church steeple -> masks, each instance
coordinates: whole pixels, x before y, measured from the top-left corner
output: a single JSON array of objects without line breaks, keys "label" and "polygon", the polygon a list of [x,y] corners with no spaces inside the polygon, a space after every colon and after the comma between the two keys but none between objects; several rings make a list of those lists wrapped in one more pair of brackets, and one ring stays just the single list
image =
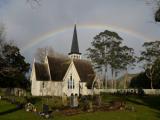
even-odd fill
[{"label": "church steeple", "polygon": [[77,34],[76,25],[75,23],[74,29],[72,41],[71,50],[69,54],[70,58],[76,59],[80,59],[81,55],[80,57],[81,53],[79,51],[78,39]]}]

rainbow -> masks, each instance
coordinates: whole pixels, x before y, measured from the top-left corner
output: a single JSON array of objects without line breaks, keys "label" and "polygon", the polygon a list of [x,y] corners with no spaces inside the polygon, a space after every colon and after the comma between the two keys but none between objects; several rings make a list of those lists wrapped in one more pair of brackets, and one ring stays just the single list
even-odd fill
[{"label": "rainbow", "polygon": [[[152,39],[147,38],[143,35],[139,33],[138,33],[135,31],[128,29],[112,25],[108,25],[94,24],[82,24],[84,25],[79,25],[77,26],[79,30],[80,29],[101,29],[99,30],[104,29],[105,31],[105,29],[117,32],[121,32],[130,35],[128,36],[133,36],[143,40],[145,41],[149,41]],[[69,30],[69,29],[73,29],[74,26],[73,25],[71,26],[66,26],[66,27],[51,31],[47,32],[39,37],[32,39],[33,42],[27,45],[23,48],[20,50],[25,51],[28,49],[29,49],[37,44],[50,38],[53,38],[55,35],[63,33]]]}]

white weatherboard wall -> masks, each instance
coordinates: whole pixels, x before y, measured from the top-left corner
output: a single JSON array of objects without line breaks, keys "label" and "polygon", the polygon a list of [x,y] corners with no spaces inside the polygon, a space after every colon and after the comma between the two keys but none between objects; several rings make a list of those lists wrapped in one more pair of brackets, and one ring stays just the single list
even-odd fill
[{"label": "white weatherboard wall", "polygon": [[80,85],[80,93],[83,95],[88,95],[89,94],[88,91],[89,91],[86,86],[87,86],[86,83],[87,82],[81,82]]},{"label": "white weatherboard wall", "polygon": [[[32,85],[33,83],[32,87],[32,91],[31,91],[33,96],[62,96],[62,82],[45,81],[32,80]],[[44,83],[44,88],[43,86]]]},{"label": "white weatherboard wall", "polygon": [[[45,96],[62,96],[62,82],[49,81],[45,81],[47,82],[44,82],[44,89],[42,85],[41,90],[43,93],[41,93]],[[43,85],[43,82],[42,83]]]},{"label": "white weatherboard wall", "polygon": [[39,96],[40,94],[40,81],[36,81],[35,68],[34,63],[33,65],[31,75],[31,94],[35,96]]},{"label": "white weatherboard wall", "polygon": [[32,83],[31,90],[31,94],[34,96],[40,96],[40,83],[41,85],[40,81],[32,80],[32,81],[31,85]]},{"label": "white weatherboard wall", "polygon": [[[86,82],[82,82],[81,83],[80,78],[77,71],[73,61],[72,61],[62,81],[51,81],[53,80],[46,81],[40,80],[36,80],[35,68],[34,64],[33,64],[31,76],[31,94],[34,96],[63,96],[64,94],[68,96],[70,96],[73,92],[74,96],[76,93],[78,96],[80,92],[83,95],[88,95],[94,93],[89,89],[87,89]],[[68,89],[68,80],[70,79],[70,75],[72,75],[72,77],[74,80],[74,87],[75,85],[74,89]],[[47,63],[47,58],[46,61]],[[48,69],[49,71],[49,68]],[[50,78],[51,80],[51,77]]]},{"label": "white weatherboard wall", "polygon": [[[79,95],[79,86],[80,78],[78,74],[74,64],[73,61],[72,61],[67,71],[65,77],[64,75],[63,84],[63,94],[67,94],[65,95],[70,96],[73,92],[74,96],[75,94]],[[74,78],[74,82],[75,86],[74,89],[68,89],[68,80],[70,79],[70,75],[72,75],[73,80]]]}]

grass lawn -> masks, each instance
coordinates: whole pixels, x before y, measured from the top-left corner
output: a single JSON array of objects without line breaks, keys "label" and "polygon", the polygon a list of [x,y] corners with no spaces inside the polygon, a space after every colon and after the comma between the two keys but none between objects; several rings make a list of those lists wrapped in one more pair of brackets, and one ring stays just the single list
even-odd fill
[{"label": "grass lawn", "polygon": [[26,112],[26,111],[22,109],[23,110],[18,110],[16,109],[16,105],[11,104],[5,101],[2,101],[1,99],[0,104],[0,120],[39,120],[39,117],[36,115],[32,113]]},{"label": "grass lawn", "polygon": [[[65,116],[59,113],[54,114],[54,120],[160,120],[160,96],[147,96],[143,97],[133,96],[129,96],[129,97],[122,98],[125,99],[127,103],[127,106],[134,106],[136,112],[123,111],[119,111],[101,112],[85,113],[72,116]],[[23,110],[17,110],[13,111],[16,106],[6,102],[7,101],[0,101],[0,113],[0,120],[37,120],[42,119],[37,115],[35,114],[30,112],[26,112]],[[119,96],[105,95],[101,95],[103,96],[103,100],[104,102],[108,102],[120,98]],[[5,111],[9,111],[8,113]],[[1,113],[5,113],[3,114],[1,114]]]}]

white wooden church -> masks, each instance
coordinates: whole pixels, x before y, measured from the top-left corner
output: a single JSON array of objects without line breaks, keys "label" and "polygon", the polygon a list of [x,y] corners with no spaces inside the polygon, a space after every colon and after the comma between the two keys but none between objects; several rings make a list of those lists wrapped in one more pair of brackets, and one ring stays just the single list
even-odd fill
[{"label": "white wooden church", "polygon": [[63,59],[47,56],[45,58],[45,63],[38,63],[34,61],[32,68],[31,77],[30,76],[31,84],[31,92],[33,96],[63,96],[65,95],[70,96],[71,94],[76,95],[87,95],[90,93],[88,92],[91,88],[93,80],[94,82],[95,77],[95,73],[90,63],[90,62],[81,59],[81,54],[79,51],[78,41],[77,34],[76,26],[75,24],[72,42],[71,49],[70,53],[68,55],[68,59]]}]

